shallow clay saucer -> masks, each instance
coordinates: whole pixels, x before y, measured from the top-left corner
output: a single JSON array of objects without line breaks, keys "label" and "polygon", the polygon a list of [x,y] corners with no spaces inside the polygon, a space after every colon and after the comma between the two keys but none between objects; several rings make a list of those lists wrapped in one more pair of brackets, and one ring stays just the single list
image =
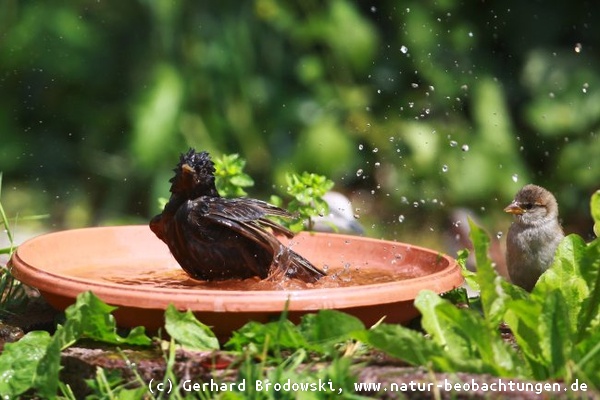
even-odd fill
[{"label": "shallow clay saucer", "polygon": [[402,243],[327,233],[301,233],[290,241],[292,248],[319,267],[327,270],[329,276],[314,285],[300,283],[293,280],[286,282],[268,282],[253,280],[212,283],[192,280],[180,268],[165,245],[144,225],[75,229],[42,235],[20,245],[11,260],[14,276],[21,281],[38,289],[51,305],[61,310],[72,304],[79,293],[90,290],[104,301],[119,308],[114,314],[118,324],[123,327],[144,326],[154,331],[164,324],[164,311],[170,302],[180,310],[190,309],[221,338],[251,320],[265,322],[276,318],[287,305],[292,320],[296,320],[303,314],[321,309],[337,309],[357,316],[369,327],[385,315],[388,323],[404,323],[419,315],[412,302],[420,290],[429,289],[441,293],[462,285],[463,279],[459,267],[454,259],[432,250]]}]

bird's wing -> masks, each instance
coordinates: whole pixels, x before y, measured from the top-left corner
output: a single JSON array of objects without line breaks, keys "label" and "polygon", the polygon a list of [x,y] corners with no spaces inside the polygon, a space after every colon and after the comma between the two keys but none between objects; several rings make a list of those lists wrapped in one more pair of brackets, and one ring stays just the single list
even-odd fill
[{"label": "bird's wing", "polygon": [[284,246],[268,231],[264,229],[264,225],[272,227],[276,231],[293,236],[292,232],[270,220],[263,218],[267,215],[289,216],[287,211],[258,200],[242,199],[228,199],[203,196],[187,203],[186,207],[188,211],[183,212],[192,224],[199,224],[200,220],[208,221],[218,224],[247,238],[264,247],[270,248],[274,250],[275,263],[278,269],[283,271],[287,276],[298,277],[308,282],[313,282],[326,274],[316,268],[306,259]]},{"label": "bird's wing", "polygon": [[283,209],[259,200],[243,198],[230,199],[214,197],[203,196],[193,201],[194,203],[198,202],[199,206],[195,207],[202,213],[203,217],[211,218],[227,225],[235,222],[242,226],[254,225],[254,228],[260,229],[259,226],[271,228],[274,232],[290,237],[295,235],[286,228],[279,224],[265,217],[272,216],[287,218],[291,217],[290,213]]}]

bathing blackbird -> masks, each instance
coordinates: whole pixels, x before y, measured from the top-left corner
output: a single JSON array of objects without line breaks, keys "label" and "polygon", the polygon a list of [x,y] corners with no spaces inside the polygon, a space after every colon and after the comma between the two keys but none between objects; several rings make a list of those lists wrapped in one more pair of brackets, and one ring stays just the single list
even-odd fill
[{"label": "bathing blackbird", "polygon": [[175,169],[175,175],[171,180],[171,196],[162,213],[154,217],[150,222],[150,228],[158,237],[167,244],[171,252],[182,268],[195,279],[212,280],[243,279],[255,276],[262,278],[274,278],[286,276],[300,279],[306,282],[314,282],[326,274],[313,266],[310,262],[281,243],[268,229],[291,238],[294,234],[284,227],[267,218],[268,216],[291,217],[287,211],[259,200],[244,198],[229,199],[221,197],[215,187],[214,166],[207,151],[198,153],[192,148],[187,153],[180,156],[180,160]]}]

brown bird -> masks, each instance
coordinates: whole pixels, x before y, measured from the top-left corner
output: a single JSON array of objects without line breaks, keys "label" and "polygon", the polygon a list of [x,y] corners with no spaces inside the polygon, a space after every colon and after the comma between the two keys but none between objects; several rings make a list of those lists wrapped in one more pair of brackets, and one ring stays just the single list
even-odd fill
[{"label": "brown bird", "polygon": [[512,203],[507,206],[504,211],[513,214],[515,219],[509,229],[507,236],[507,251],[506,255],[507,267],[512,282],[528,291],[532,290],[541,274],[549,268],[553,261],[557,247],[564,236],[563,231],[558,220],[558,205],[554,196],[547,190],[539,186],[530,184],[523,187],[516,195]]},{"label": "brown bird", "polygon": [[324,272],[314,266],[307,260],[281,243],[272,232],[290,237],[294,234],[284,227],[267,218],[267,216],[292,217],[287,211],[262,201],[248,198],[227,199],[220,196],[215,186],[214,165],[207,152],[197,153],[193,148],[180,156],[180,160],[175,169],[175,176],[171,179],[170,198],[162,213],[154,217],[150,223],[151,230],[166,244],[182,268],[193,278],[203,280],[243,279],[256,276],[262,279],[287,276],[309,282],[313,282],[324,276]]}]

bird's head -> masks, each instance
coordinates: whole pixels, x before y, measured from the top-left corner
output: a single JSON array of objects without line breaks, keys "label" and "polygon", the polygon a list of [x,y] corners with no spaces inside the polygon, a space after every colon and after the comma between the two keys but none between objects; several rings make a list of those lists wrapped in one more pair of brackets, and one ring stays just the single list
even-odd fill
[{"label": "bird's head", "polygon": [[215,186],[215,180],[214,175],[215,171],[214,164],[211,160],[209,154],[204,151],[197,153],[194,149],[190,148],[187,153],[181,154],[179,162],[174,170],[175,176],[170,179],[171,185],[170,191],[174,194],[190,199],[205,195],[210,196],[219,196]]},{"label": "bird's head", "polygon": [[552,219],[558,218],[558,206],[555,197],[547,190],[539,186],[528,184],[521,189],[515,196],[514,200],[504,209],[505,212],[513,214],[518,222],[530,225],[540,224]]}]

